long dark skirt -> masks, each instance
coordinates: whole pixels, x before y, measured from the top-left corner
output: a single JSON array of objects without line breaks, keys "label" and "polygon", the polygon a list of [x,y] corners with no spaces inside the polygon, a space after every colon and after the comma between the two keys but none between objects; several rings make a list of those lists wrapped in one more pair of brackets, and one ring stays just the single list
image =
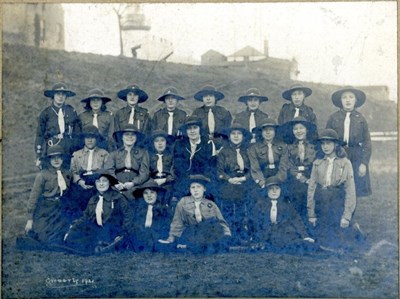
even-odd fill
[{"label": "long dark skirt", "polygon": [[65,233],[69,230],[69,222],[63,211],[61,204],[61,200],[65,200],[65,198],[57,199],[51,199],[51,200],[41,197],[39,199],[33,215],[33,227],[31,236],[32,236],[37,240],[41,242],[52,244],[53,243],[61,243]]},{"label": "long dark skirt", "polygon": [[346,152],[350,161],[351,161],[354,173],[354,178],[356,190],[356,193],[357,197],[368,196],[372,194],[370,178],[369,171],[369,165],[366,165],[367,171],[366,170],[366,175],[362,177],[359,176],[358,171],[360,165],[362,161],[360,159],[362,156],[362,148],[358,146],[354,146],[356,147],[345,147]]},{"label": "long dark skirt", "polygon": [[319,186],[318,186],[315,193],[315,209],[317,220],[317,224],[315,230],[315,237],[320,245],[335,248],[340,248],[347,249],[355,245],[356,239],[354,231],[351,227],[351,222],[349,228],[340,228],[340,221],[344,211],[345,192],[343,187],[330,187],[323,189]]},{"label": "long dark skirt", "polygon": [[295,210],[296,210],[301,219],[302,219],[303,223],[307,224],[308,223],[307,214],[307,192],[308,186],[306,183],[302,183],[298,180],[294,178],[292,178],[288,183],[288,194],[290,202]]}]

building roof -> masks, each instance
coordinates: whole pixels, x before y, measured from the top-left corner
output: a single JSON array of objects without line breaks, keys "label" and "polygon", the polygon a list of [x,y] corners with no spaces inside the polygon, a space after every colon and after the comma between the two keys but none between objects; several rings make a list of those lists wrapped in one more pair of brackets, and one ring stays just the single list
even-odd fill
[{"label": "building roof", "polygon": [[203,54],[202,53],[201,57],[214,56],[221,56],[226,57],[225,55],[221,54],[221,53],[211,49],[209,50]]},{"label": "building roof", "polygon": [[250,46],[247,46],[240,50],[229,56],[232,57],[248,57],[261,56],[265,56],[265,55],[254,48]]}]

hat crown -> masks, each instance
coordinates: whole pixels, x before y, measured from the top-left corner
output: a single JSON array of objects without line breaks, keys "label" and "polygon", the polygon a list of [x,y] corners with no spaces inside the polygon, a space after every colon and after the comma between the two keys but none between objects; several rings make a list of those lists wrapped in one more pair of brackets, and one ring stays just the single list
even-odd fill
[{"label": "hat crown", "polygon": [[216,87],[210,84],[206,85],[201,88],[201,91],[208,91],[215,92],[217,91]]},{"label": "hat crown", "polygon": [[187,117],[184,124],[187,125],[197,123],[201,123],[201,121],[198,117],[194,116],[190,116],[188,117]]},{"label": "hat crown", "polygon": [[332,129],[325,129],[321,131],[319,135],[319,140],[326,139],[338,140],[339,139],[338,135],[336,131]]},{"label": "hat crown", "polygon": [[131,132],[135,132],[139,131],[135,125],[133,124],[125,124],[121,129],[122,132],[127,131]]},{"label": "hat crown", "polygon": [[272,176],[268,178],[267,178],[265,182],[265,186],[267,187],[273,185],[281,185],[282,181],[277,177],[276,176]]},{"label": "hat crown", "polygon": [[52,90],[57,91],[68,90],[68,89],[65,83],[59,82],[55,84],[54,84],[52,88]]},{"label": "hat crown", "polygon": [[262,127],[271,126],[278,126],[278,124],[276,120],[268,117],[269,118],[265,118],[262,122],[260,126],[262,129]]},{"label": "hat crown", "polygon": [[294,118],[290,121],[293,123],[300,122],[309,122],[305,117],[301,116],[298,116]]},{"label": "hat crown", "polygon": [[83,128],[82,133],[85,135],[99,135],[99,130],[96,126],[92,125],[88,125]]},{"label": "hat crown", "polygon": [[151,138],[153,139],[157,137],[161,136],[165,137],[168,136],[167,132],[163,131],[165,130],[159,129],[154,130],[151,134]]},{"label": "hat crown", "polygon": [[63,155],[65,154],[64,150],[61,146],[57,145],[50,147],[47,149],[47,156],[59,155]]},{"label": "hat crown", "polygon": [[260,93],[259,89],[255,88],[251,88],[246,91],[246,96],[261,96],[261,91]]},{"label": "hat crown", "polygon": [[297,83],[296,84],[292,84],[289,89],[292,90],[305,88],[305,86],[303,84]]},{"label": "hat crown", "polygon": [[178,90],[174,87],[172,86],[168,88],[164,91],[164,95],[174,95],[178,94]]},{"label": "hat crown", "polygon": [[88,98],[97,97],[104,97],[104,93],[101,89],[97,88],[90,90],[88,94]]},{"label": "hat crown", "polygon": [[195,174],[197,175],[190,175],[189,178],[190,181],[198,181],[196,180],[203,181],[209,183],[212,181],[207,177],[203,175],[199,174]]}]

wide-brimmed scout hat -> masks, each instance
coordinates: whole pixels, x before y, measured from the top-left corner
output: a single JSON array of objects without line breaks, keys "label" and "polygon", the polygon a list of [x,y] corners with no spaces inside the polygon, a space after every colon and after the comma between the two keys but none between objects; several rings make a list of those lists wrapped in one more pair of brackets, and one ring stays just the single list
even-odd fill
[{"label": "wide-brimmed scout hat", "polygon": [[83,127],[82,131],[83,132],[78,135],[82,138],[90,137],[94,137],[98,139],[99,140],[105,138],[100,134],[99,130],[96,126],[92,125],[88,125],[84,127]]},{"label": "wide-brimmed scout hat", "polygon": [[222,100],[225,97],[223,93],[218,91],[217,90],[214,86],[210,85],[205,85],[207,86],[201,87],[203,88],[199,91],[195,93],[194,98],[198,101],[203,101],[203,97],[207,95],[214,95],[216,99],[216,101]]},{"label": "wide-brimmed scout hat", "polygon": [[282,97],[287,100],[289,101],[293,100],[291,98],[292,93],[296,90],[302,90],[304,93],[305,97],[307,97],[311,95],[312,94],[312,90],[309,88],[301,84],[293,84],[295,85],[291,85],[289,89],[284,91],[282,94]]},{"label": "wide-brimmed scout hat", "polygon": [[157,192],[157,193],[166,191],[165,190],[165,189],[157,184],[155,181],[151,180],[145,182],[141,187],[133,191],[132,193],[135,198],[138,198],[143,197],[143,192],[147,189],[149,189]]},{"label": "wide-brimmed scout hat", "polygon": [[59,82],[59,83],[54,84],[51,90],[45,90],[44,93],[45,96],[51,98],[53,98],[55,93],[59,92],[63,92],[66,96],[67,97],[72,97],[76,95],[77,94],[69,89],[68,88],[66,84]]},{"label": "wide-brimmed scout hat", "polygon": [[265,118],[264,118],[260,125],[254,128],[253,128],[252,132],[254,133],[262,131],[263,128],[270,127],[274,127],[275,129],[279,127],[279,126],[276,120],[275,120],[271,118],[267,117]]},{"label": "wide-brimmed scout hat", "polygon": [[327,140],[332,141],[339,144],[343,146],[347,143],[339,139],[339,137],[336,131],[332,129],[323,129],[319,134],[317,141],[320,142]]},{"label": "wide-brimmed scout hat", "polygon": [[97,89],[93,89],[88,92],[88,96],[80,101],[84,103],[89,103],[91,99],[96,98],[100,98],[103,102],[103,104],[107,104],[106,103],[111,101],[111,99],[110,98],[105,96],[103,91],[101,89],[95,88]]},{"label": "wide-brimmed scout hat", "polygon": [[188,181],[189,186],[193,183],[198,183],[204,186],[204,187],[208,187],[211,182],[211,180],[207,177],[203,175],[199,174],[195,174],[197,175],[190,175]]},{"label": "wide-brimmed scout hat", "polygon": [[130,92],[132,92],[138,95],[139,96],[138,103],[140,103],[145,102],[148,98],[148,96],[146,92],[138,87],[138,86],[133,84],[124,89],[120,90],[117,95],[119,99],[126,101],[127,99],[127,94]]},{"label": "wide-brimmed scout hat", "polygon": [[366,99],[366,94],[362,91],[351,86],[346,86],[334,92],[331,97],[333,103],[336,107],[343,108],[341,100],[341,97],[344,92],[351,92],[355,94],[356,98],[355,108],[362,106],[365,103]]},{"label": "wide-brimmed scout hat", "polygon": [[164,137],[166,139],[167,143],[172,143],[175,139],[175,137],[171,135],[167,135],[169,134],[163,130],[159,129],[155,129],[148,138],[148,141],[151,143],[153,143],[155,139],[155,138],[160,137]]},{"label": "wide-brimmed scout hat", "polygon": [[272,177],[267,178],[265,182],[265,188],[267,188],[273,185],[276,185],[281,186],[282,182],[279,178],[275,176],[270,176]]},{"label": "wide-brimmed scout hat", "polygon": [[261,92],[256,88],[251,88],[247,90],[245,95],[239,97],[238,101],[241,102],[246,103],[248,99],[253,98],[257,98],[261,101],[259,102],[264,102],[268,101],[268,98],[265,96],[261,96]]},{"label": "wide-brimmed scout hat", "polygon": [[113,137],[116,142],[121,142],[123,133],[127,132],[131,132],[135,133],[137,137],[137,141],[136,142],[144,140],[145,136],[144,134],[137,129],[135,125],[131,124],[126,124],[125,126],[121,128],[122,129],[113,133]]},{"label": "wide-brimmed scout hat", "polygon": [[220,134],[228,138],[233,130],[238,130],[242,132],[244,139],[243,141],[247,139],[250,140],[252,135],[251,134],[244,126],[238,123],[233,123],[230,128],[226,128],[222,130]]},{"label": "wide-brimmed scout hat", "polygon": [[160,101],[164,102],[166,97],[169,96],[171,96],[177,99],[178,100],[185,100],[185,98],[179,95],[177,90],[176,88],[171,86],[172,87],[167,88],[164,92],[162,96],[158,98],[158,101]]},{"label": "wide-brimmed scout hat", "polygon": [[94,171],[90,178],[90,183],[87,184],[93,185],[92,184],[94,185],[96,180],[103,176],[107,178],[109,181],[111,186],[117,185],[119,182],[117,178],[112,174],[110,170],[104,169],[99,169],[95,171]]},{"label": "wide-brimmed scout hat", "polygon": [[200,132],[202,128],[202,122],[198,117],[194,116],[190,116],[188,117],[187,117],[184,123],[179,129],[182,133],[182,134],[186,135],[186,131],[187,127],[192,125],[196,125],[200,127]]},{"label": "wide-brimmed scout hat", "polygon": [[285,137],[290,138],[294,138],[293,127],[297,124],[301,124],[305,126],[307,130],[307,137],[308,139],[312,137],[314,132],[316,132],[317,128],[315,124],[309,121],[303,117],[299,116],[287,122],[283,125],[280,127],[280,131]]},{"label": "wide-brimmed scout hat", "polygon": [[47,148],[47,152],[46,157],[48,158],[52,158],[50,157],[55,156],[59,155],[64,157],[67,156],[63,147],[59,146],[60,145],[56,145]]}]

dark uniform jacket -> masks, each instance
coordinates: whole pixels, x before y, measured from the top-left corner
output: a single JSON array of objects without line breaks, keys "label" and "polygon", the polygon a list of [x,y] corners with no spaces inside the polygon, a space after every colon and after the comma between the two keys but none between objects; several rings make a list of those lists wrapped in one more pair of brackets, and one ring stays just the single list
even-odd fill
[{"label": "dark uniform jacket", "polygon": [[272,147],[274,159],[274,164],[272,165],[269,164],[268,155],[268,144],[264,141],[259,141],[249,147],[248,152],[251,168],[251,173],[253,180],[261,185],[263,185],[268,177],[277,175],[282,181],[286,181],[286,169],[280,167],[280,163],[281,157],[285,155],[287,151],[287,145],[280,141],[274,139],[272,142]]},{"label": "dark uniform jacket", "polygon": [[222,149],[219,153],[217,157],[217,171],[218,179],[221,180],[228,181],[230,178],[246,176],[246,180],[250,180],[250,161],[247,152],[247,146],[243,144],[240,147],[240,153],[243,159],[244,163],[244,170],[242,173],[237,162],[237,156],[236,147],[233,143],[229,142]]},{"label": "dark uniform jacket", "polygon": [[[41,196],[45,199],[51,200],[61,196],[57,178],[57,173],[55,168],[49,166],[49,169],[44,169],[40,171],[37,175],[35,179],[34,184],[31,191],[28,202],[28,215],[32,215],[38,200]],[[70,187],[72,180],[72,175],[70,171],[63,169],[61,171],[63,176],[66,183],[67,189],[63,191],[63,194],[67,193]]]},{"label": "dark uniform jacket", "polygon": [[[73,174],[75,183],[81,178],[85,178],[84,174],[87,170],[89,154],[89,149],[85,147],[74,152],[71,160],[71,165],[70,169]],[[93,157],[92,170],[103,169],[105,162],[110,154],[106,150],[96,147],[93,150]]]},{"label": "dark uniform jacket", "polygon": [[[227,110],[223,107],[215,105],[215,106],[211,107],[212,110],[214,115],[215,123],[215,132],[219,132],[223,129],[231,127],[230,126],[232,121],[232,117],[229,111]],[[208,107],[203,106],[198,108],[197,108],[193,111],[192,116],[195,116],[201,119],[203,128],[205,132],[208,132],[205,134],[209,134],[208,121],[208,113],[210,108]]]},{"label": "dark uniform jacket", "polygon": [[[359,111],[353,110],[350,115],[350,123],[349,142],[348,146],[353,147],[360,148],[359,155],[358,159],[366,165],[368,164],[371,156],[371,140],[367,122],[363,115]],[[344,132],[344,121],[346,116],[346,112],[341,109],[330,116],[326,126],[328,128],[335,130],[338,134],[340,140],[343,140]]]},{"label": "dark uniform jacket", "polygon": [[304,145],[305,153],[303,163],[300,162],[298,150],[298,141],[294,142],[296,143],[286,145],[288,149],[286,153],[282,158],[281,157],[280,166],[282,170],[287,170],[289,177],[296,177],[296,175],[300,173],[304,175],[304,176],[308,178],[310,177],[313,163],[316,157],[315,145],[308,141],[304,141]]},{"label": "dark uniform jacket", "polygon": [[156,152],[150,150],[149,154],[150,164],[149,162],[150,177],[153,179],[162,178],[166,178],[166,182],[172,182],[174,179],[174,162],[172,153],[169,151],[164,151],[162,156],[163,172],[159,175],[157,168],[158,156]]},{"label": "dark uniform jacket", "polygon": [[[121,194],[115,190],[109,189],[103,195],[103,207],[102,220],[103,226],[115,227],[115,236],[120,235],[125,235],[129,233],[133,230],[131,209],[130,211],[127,199]],[[99,200],[99,192],[91,197],[82,217],[74,222],[73,225],[72,230],[76,227],[82,228],[82,224],[88,222],[97,225],[96,216],[96,207]],[[121,229],[121,231],[117,230]]]},{"label": "dark uniform jacket", "polygon": [[[147,109],[140,107],[136,105],[134,109],[135,109],[134,118],[134,124],[139,131],[145,134],[149,134],[150,130],[150,117]],[[114,118],[114,131],[118,131],[122,129],[126,125],[128,124],[131,111],[131,106],[126,106],[117,111]]]},{"label": "dark uniform jacket", "polygon": [[[249,130],[249,121],[251,113],[248,108],[246,110],[237,114],[235,118],[234,123],[240,124],[241,125],[248,130]],[[268,114],[261,111],[262,110],[257,109],[254,114],[256,126],[258,126],[262,124],[263,120],[265,120],[265,118],[268,118]]]},{"label": "dark uniform jacket", "polygon": [[272,205],[270,198],[259,198],[250,213],[249,222],[249,231],[254,241],[270,241],[273,245],[277,244],[282,245],[288,244],[296,240],[293,236],[297,235],[297,237],[302,239],[308,237],[305,227],[299,216],[287,200],[281,196],[277,201],[277,223],[271,223],[270,213]]},{"label": "dark uniform jacket", "polygon": [[35,145],[35,150],[38,158],[45,155],[49,140],[55,145],[58,142],[69,154],[74,144],[73,138],[82,131],[80,121],[76,112],[72,106],[65,104],[61,108],[64,114],[65,130],[61,140],[55,136],[60,134],[58,122],[58,113],[59,109],[52,105],[44,109],[41,113],[38,119],[38,124]]},{"label": "dark uniform jacket", "polygon": [[[350,115],[350,124],[349,141],[348,146],[345,146],[346,153],[352,164],[354,172],[354,180],[355,180],[357,196],[369,196],[372,192],[368,166],[372,151],[370,134],[367,122],[363,115],[359,111],[353,110]],[[334,130],[338,133],[339,139],[343,140],[344,132],[344,121],[347,113],[342,109],[329,116],[330,117],[325,128],[330,128]],[[361,177],[358,174],[358,170],[361,163],[367,166],[367,172],[365,176]]]},{"label": "dark uniform jacket", "polygon": [[[156,112],[155,113],[151,122],[151,130],[153,131],[159,129],[164,130],[162,131],[168,132],[168,124],[169,114],[167,109],[166,108],[162,108]],[[178,129],[183,125],[187,116],[186,112],[177,108],[173,111],[173,124],[172,135],[177,136],[182,134],[180,133]]]},{"label": "dark uniform jacket", "polygon": [[[106,111],[99,111],[97,116],[98,124],[98,128],[101,135],[106,139],[110,141],[112,140],[112,135],[114,132],[114,118],[112,112]],[[84,129],[85,127],[89,125],[93,125],[93,122],[94,114],[92,110],[87,110],[79,115],[80,120],[82,124],[82,128]]]},{"label": "dark uniform jacket", "polygon": [[184,179],[189,177],[189,175],[198,174],[202,174],[206,176],[211,176],[213,168],[212,146],[211,142],[207,141],[208,140],[202,138],[200,144],[197,145],[196,151],[192,159],[190,159],[191,153],[191,147],[190,143],[189,138],[185,138],[181,140],[177,140],[175,144],[173,153],[175,169],[175,174],[177,179]]},{"label": "dark uniform jacket", "polygon": [[117,178],[120,182],[133,182],[135,186],[140,185],[147,181],[149,177],[149,156],[147,151],[141,148],[137,147],[133,147],[130,152],[131,156],[131,168],[127,169],[125,166],[125,160],[127,153],[124,147],[110,153],[105,163],[105,168],[114,171]]},{"label": "dark uniform jacket", "polygon": [[[281,126],[282,125],[289,121],[293,119],[295,114],[295,108],[294,104],[292,102],[288,103],[285,103],[282,107],[279,114],[278,118],[278,122]],[[299,116],[303,117],[307,120],[317,125],[317,121],[316,116],[311,107],[304,104],[299,107]]]}]

